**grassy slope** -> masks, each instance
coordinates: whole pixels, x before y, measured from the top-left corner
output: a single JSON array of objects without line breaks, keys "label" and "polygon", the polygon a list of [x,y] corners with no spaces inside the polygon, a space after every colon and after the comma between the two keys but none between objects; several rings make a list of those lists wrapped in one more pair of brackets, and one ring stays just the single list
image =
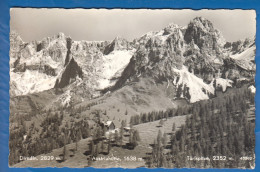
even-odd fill
[{"label": "grassy slope", "polygon": [[[161,130],[162,134],[167,133],[168,137],[168,142],[170,139],[170,134],[172,133],[172,129],[173,123],[175,123],[176,129],[175,131],[179,129],[181,126],[181,125],[185,124],[186,116],[186,115],[182,116],[179,116],[168,118],[164,123],[162,127],[159,127],[159,120],[157,121],[141,124],[134,126],[134,128],[136,128],[139,132],[141,140],[142,138],[140,145],[147,146],[149,147],[149,144],[153,144],[154,141],[157,137],[158,131]],[[151,150],[151,147],[150,148]]]},{"label": "grassy slope", "polygon": [[[173,108],[178,105],[172,100],[174,93],[173,89],[170,85],[167,89],[167,83],[163,82],[157,85],[152,79],[140,79],[139,82],[134,82],[121,88],[112,93],[107,94],[103,97],[94,99],[90,101],[86,101],[77,105],[76,107],[82,106],[86,106],[88,104],[92,102],[98,102],[103,99],[103,102],[96,105],[92,106],[90,110],[85,111],[84,113],[90,114],[91,112],[96,110],[100,110],[107,113],[106,117],[102,116],[107,120],[113,120],[115,123],[117,125],[121,123],[121,120],[125,120],[130,121],[130,117],[133,115],[139,114],[143,112],[149,112],[154,111],[165,110],[168,108]],[[128,115],[125,115],[126,110],[128,113]],[[186,102],[181,102],[182,104]]]},{"label": "grassy slope", "polygon": [[[176,131],[183,124],[185,123],[186,116],[176,116],[178,117],[173,117],[164,122],[164,124],[162,127],[158,128],[159,121],[149,122],[151,123],[140,124],[133,127],[139,130],[141,140],[138,146],[134,150],[130,150],[125,148],[117,147],[112,147],[109,155],[105,155],[99,154],[99,157],[109,157],[113,156],[121,158],[122,161],[94,161],[91,166],[98,168],[120,167],[127,168],[134,168],[138,167],[145,166],[145,161],[140,159],[136,161],[127,161],[123,158],[129,156],[134,156],[137,158],[142,158],[146,157],[147,153],[151,153],[151,148],[148,144],[152,144],[157,135],[159,129],[163,132],[170,133],[172,132],[172,124],[175,123],[176,125]],[[72,149],[75,149],[75,143],[70,144],[66,145],[66,149],[68,153],[66,161],[60,163],[55,160],[51,160],[41,161],[40,158],[42,155],[37,156],[38,161],[23,161],[19,163],[14,165],[13,167],[67,167],[82,168],[87,166],[88,162],[87,157],[84,153],[89,150],[88,144],[90,140],[90,138],[86,139],[79,140],[78,146],[78,150],[74,154]],[[53,150],[51,153],[45,154],[48,156],[60,157],[58,156],[63,153],[63,148]],[[124,144],[128,141],[127,137],[124,138]]]},{"label": "grassy slope", "polygon": [[31,160],[23,161],[14,165],[13,167],[65,167],[63,166],[71,167],[84,168],[82,167],[87,166],[87,156],[84,155],[84,152],[88,150],[88,145],[90,138],[86,138],[88,139],[83,139],[79,141],[78,146],[78,151],[76,151],[74,155],[73,151],[75,148],[75,143],[70,144],[66,145],[67,157],[66,155],[67,160],[63,162],[59,163],[58,161],[54,160],[40,160],[41,156],[50,156],[59,157],[63,152],[63,147],[58,149],[54,149],[53,151],[49,153],[44,155],[44,154],[35,157],[39,160],[35,160],[29,161]]}]

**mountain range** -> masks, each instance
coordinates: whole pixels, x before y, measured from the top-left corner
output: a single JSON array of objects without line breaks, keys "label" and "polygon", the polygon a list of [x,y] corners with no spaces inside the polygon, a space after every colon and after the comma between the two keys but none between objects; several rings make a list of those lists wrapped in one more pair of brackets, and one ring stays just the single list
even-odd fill
[{"label": "mountain range", "polygon": [[[40,41],[24,42],[17,32],[11,31],[10,36],[10,87],[11,107],[24,99],[33,99],[36,107],[43,108],[57,106],[65,106],[79,105],[96,100],[102,100],[106,106],[97,105],[97,109],[114,106],[123,106],[132,113],[163,109],[177,105],[177,100],[184,100],[191,103],[201,100],[208,99],[215,96],[218,91],[224,92],[230,87],[235,87],[254,79],[256,67],[255,62],[255,41],[250,39],[240,40],[233,42],[226,41],[219,30],[213,27],[213,23],[203,17],[196,17],[185,27],[174,24],[170,24],[159,31],[153,31],[131,41],[117,37],[111,41],[75,41],[61,33],[51,37],[47,37]],[[44,99],[43,103],[38,99]]]}]

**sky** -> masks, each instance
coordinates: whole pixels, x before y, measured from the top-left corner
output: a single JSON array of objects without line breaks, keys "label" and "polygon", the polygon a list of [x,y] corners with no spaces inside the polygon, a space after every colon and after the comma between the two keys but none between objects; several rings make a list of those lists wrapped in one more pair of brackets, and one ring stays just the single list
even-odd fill
[{"label": "sky", "polygon": [[12,8],[10,12],[11,16],[10,24],[11,30],[15,30],[25,42],[36,40],[41,40],[45,37],[54,35],[62,31],[66,36],[70,36],[74,40],[86,40],[91,41],[112,40],[117,36],[132,40],[141,36],[150,31],[158,31],[164,28],[170,23],[174,23],[183,26],[187,26],[192,19],[196,17],[203,17],[209,20],[213,23],[214,27],[221,31],[226,41],[236,41],[240,39],[251,38],[255,36],[256,29],[255,10],[182,10],[162,9],[158,10],[140,9],[114,9],[110,10],[104,9],[67,9],[55,8],[51,9],[43,8]]}]

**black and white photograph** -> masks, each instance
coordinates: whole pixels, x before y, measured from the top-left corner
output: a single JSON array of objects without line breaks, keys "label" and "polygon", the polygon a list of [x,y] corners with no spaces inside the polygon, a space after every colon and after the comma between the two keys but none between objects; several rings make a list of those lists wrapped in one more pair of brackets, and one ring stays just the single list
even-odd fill
[{"label": "black and white photograph", "polygon": [[156,9],[74,9],[52,8],[10,8],[10,80],[9,167],[20,168],[28,167],[111,168],[180,168],[255,169],[255,79],[256,67],[255,58],[256,12],[252,10],[226,10]]}]

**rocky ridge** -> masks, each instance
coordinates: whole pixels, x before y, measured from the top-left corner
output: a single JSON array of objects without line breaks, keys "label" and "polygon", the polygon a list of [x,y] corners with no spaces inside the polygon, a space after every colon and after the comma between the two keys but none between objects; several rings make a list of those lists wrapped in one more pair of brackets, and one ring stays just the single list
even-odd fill
[{"label": "rocky ridge", "polygon": [[148,78],[154,80],[158,84],[163,82],[167,82],[167,88],[171,88],[171,99],[182,98],[186,98],[188,101],[193,102],[214,96],[216,90],[220,90],[224,91],[229,87],[236,86],[237,83],[254,78],[255,70],[254,55],[255,57],[255,45],[253,40],[248,39],[242,40],[232,43],[226,42],[220,31],[214,28],[213,24],[208,20],[201,17],[196,17],[189,23],[187,27],[182,27],[175,24],[170,24],[160,31],[150,32],[130,42],[122,38],[116,38],[112,41],[75,41],[61,33],[51,37],[45,38],[41,41],[35,41],[28,43],[23,42],[17,33],[10,33],[10,73],[11,77],[10,86],[10,93],[14,96],[27,94],[57,88],[76,90],[83,89],[88,90],[88,98],[100,96],[108,92],[112,92],[141,79]]}]

